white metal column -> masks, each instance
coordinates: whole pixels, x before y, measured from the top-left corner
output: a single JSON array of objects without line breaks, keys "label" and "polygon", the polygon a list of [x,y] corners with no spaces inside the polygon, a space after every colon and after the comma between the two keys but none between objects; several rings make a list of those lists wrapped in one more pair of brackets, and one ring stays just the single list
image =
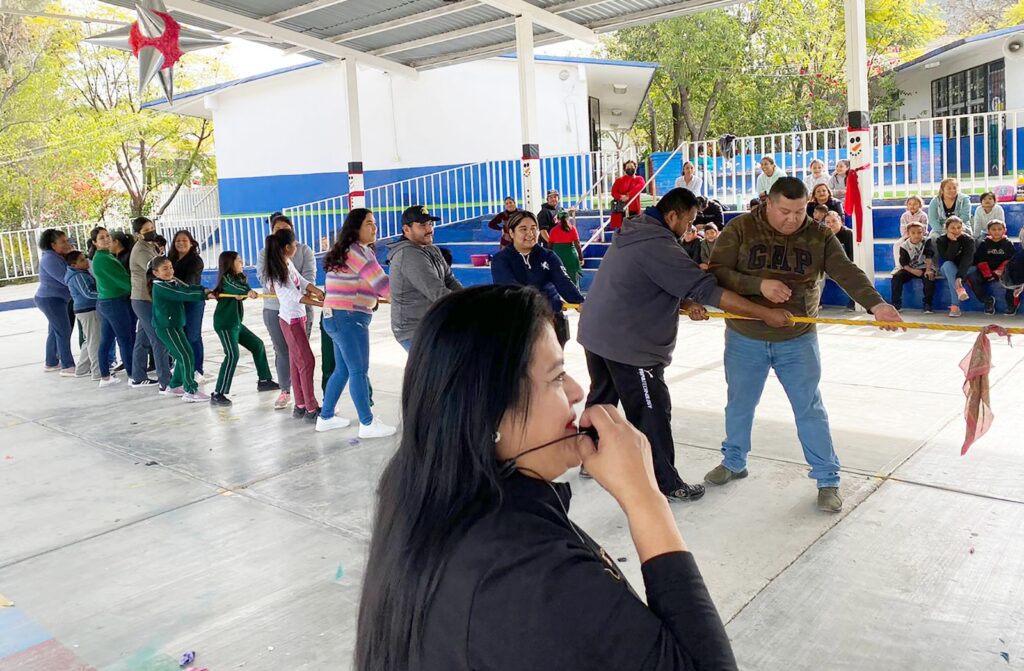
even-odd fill
[{"label": "white metal column", "polygon": [[348,165],[349,200],[349,210],[365,207],[365,200],[361,132],[360,110],[356,61],[352,59],[346,59],[343,64],[346,82],[346,102],[348,118],[348,131],[350,151],[350,157]]},{"label": "white metal column", "polygon": [[872,162],[874,150],[870,125],[866,38],[865,0],[845,0],[846,60],[848,95],[848,147],[851,171],[856,171],[860,189],[863,215],[860,221],[854,220],[854,260],[873,283],[874,279],[874,246],[872,204],[874,190]]},{"label": "white metal column", "polygon": [[517,64],[518,76],[522,142],[522,154],[523,208],[531,212],[537,212],[544,201],[541,189],[540,157],[535,72],[533,22],[529,17],[519,16],[515,18]]}]

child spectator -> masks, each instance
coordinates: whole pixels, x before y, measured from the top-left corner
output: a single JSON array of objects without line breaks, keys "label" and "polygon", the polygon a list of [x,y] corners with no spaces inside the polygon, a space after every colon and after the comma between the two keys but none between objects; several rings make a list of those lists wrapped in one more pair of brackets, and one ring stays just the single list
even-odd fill
[{"label": "child spectator", "polygon": [[[987,288],[999,280],[1004,275],[1015,252],[1012,242],[1005,237],[1006,229],[1005,224],[999,218],[988,221],[987,228],[988,236],[978,243],[974,259],[975,268],[971,269],[967,277],[968,284],[978,299],[984,303],[986,314],[994,314],[996,301]],[[1014,295],[1012,291],[1006,290],[1006,314],[1013,314]]]},{"label": "child spectator", "polygon": [[826,172],[825,165],[820,159],[813,159],[809,166],[810,173],[804,179],[804,183],[809,193],[813,191],[815,186],[820,183],[828,184],[829,176]]},{"label": "child spectator", "polygon": [[1022,246],[1021,250],[1017,251],[1011,259],[1003,275],[1000,279],[1000,283],[1008,292],[1008,296],[1012,294],[1013,301],[1008,303],[1006,314],[1011,315],[1015,314],[1019,308],[1021,295],[1024,290],[1024,231],[1021,232],[1020,240]]},{"label": "child spectator", "polygon": [[941,275],[945,278],[950,296],[950,317],[961,317],[960,302],[968,300],[968,295],[963,285],[974,260],[976,245],[972,237],[964,232],[964,222],[959,216],[952,216],[945,220],[943,227],[944,233],[936,240],[936,248]]},{"label": "child spectator", "polygon": [[762,200],[761,198],[752,198],[748,204],[748,209],[753,210],[761,204]]},{"label": "child spectator", "polygon": [[924,212],[922,200],[917,196],[911,196],[905,202],[906,210],[901,216],[899,224],[900,238],[893,246],[894,267],[893,274],[897,272],[900,267],[900,250],[902,243],[908,239],[908,229],[911,224],[916,223],[922,226],[926,235],[928,234],[928,215]]},{"label": "child spectator", "polygon": [[68,267],[64,279],[73,300],[73,309],[80,326],[80,333],[84,336],[76,369],[76,376],[80,377],[90,373],[94,381],[101,381],[99,346],[103,328],[102,320],[96,310],[98,295],[96,282],[89,270],[89,260],[85,254],[78,250],[68,253],[65,257]]},{"label": "child spectator", "polygon": [[450,249],[446,247],[437,247],[446,265],[450,269],[453,264],[453,257],[452,253]]},{"label": "child spectator", "polygon": [[828,181],[828,184],[835,198],[841,201],[845,200],[847,178],[850,165],[848,160],[842,159],[837,162],[835,171]]},{"label": "child spectator", "polygon": [[695,228],[692,225],[684,234],[682,244],[687,253],[695,263],[700,264],[701,254],[701,240]]},{"label": "child spectator", "polygon": [[821,224],[825,224],[825,218],[830,212],[829,208],[825,205],[818,204],[814,206],[812,217],[814,221]]},{"label": "child spectator", "polygon": [[706,224],[704,231],[704,238],[700,246],[700,265],[701,270],[708,270],[710,258],[719,233],[718,227],[713,224]]},{"label": "child spectator", "polygon": [[[854,244],[852,230],[845,225],[843,217],[835,211],[827,211],[824,222],[840,242],[849,260],[853,260],[854,253],[853,248]],[[855,303],[851,298],[846,305],[847,311],[852,311],[856,309]]]},{"label": "child spectator", "polygon": [[973,229],[978,236],[979,243],[987,235],[989,222],[996,220],[1002,222],[1006,221],[1004,210],[997,202],[995,194],[991,192],[986,192],[981,195],[980,200],[980,204],[975,210],[973,216]]},{"label": "child spectator", "polygon": [[924,313],[928,314],[932,313],[935,288],[935,272],[934,263],[936,251],[933,241],[925,237],[925,226],[917,222],[912,222],[907,229],[908,238],[899,245],[899,259],[896,271],[891,279],[892,297],[892,305],[898,310],[902,310],[903,289],[905,284],[918,279],[922,279],[924,295],[923,303]]}]

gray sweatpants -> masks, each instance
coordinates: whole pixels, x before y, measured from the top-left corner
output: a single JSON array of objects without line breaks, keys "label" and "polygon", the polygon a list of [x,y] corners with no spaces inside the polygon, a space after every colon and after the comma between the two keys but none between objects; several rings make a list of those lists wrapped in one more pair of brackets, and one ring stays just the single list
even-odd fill
[{"label": "gray sweatpants", "polygon": [[100,380],[100,366],[99,345],[102,329],[102,320],[97,311],[93,310],[88,312],[76,313],[76,317],[80,324],[80,328],[85,339],[81,347],[76,368],[76,374],[84,376],[87,372],[91,372],[92,380]]},{"label": "gray sweatpants", "polygon": [[[263,308],[263,320],[270,336],[275,358],[274,364],[277,376],[277,380],[282,392],[290,392],[291,388],[290,365],[289,350],[281,326],[278,310]],[[312,306],[306,306],[306,315],[307,319],[306,326],[307,338],[311,335],[313,316]]]}]

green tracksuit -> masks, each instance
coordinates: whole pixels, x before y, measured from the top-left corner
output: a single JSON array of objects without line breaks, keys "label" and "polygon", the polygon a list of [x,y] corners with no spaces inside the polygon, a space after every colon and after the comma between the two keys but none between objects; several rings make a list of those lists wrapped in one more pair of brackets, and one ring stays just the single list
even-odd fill
[{"label": "green tracksuit", "polygon": [[185,318],[184,303],[206,300],[206,289],[198,285],[190,285],[175,279],[165,281],[157,279],[153,282],[152,293],[153,312],[152,323],[158,337],[168,350],[175,362],[169,385],[173,388],[182,387],[186,393],[192,394],[198,391],[198,385],[194,378],[194,353],[184,333]]},{"label": "green tracksuit", "polygon": [[[242,323],[244,314],[242,300],[233,298],[222,298],[218,300],[213,320],[214,328],[225,351],[225,356],[220,368],[215,393],[227,395],[229,393],[240,354],[240,346],[250,351],[254,358],[259,380],[264,381],[272,379],[264,343]],[[246,276],[224,276],[220,294],[226,296],[246,296],[250,290]]]}]

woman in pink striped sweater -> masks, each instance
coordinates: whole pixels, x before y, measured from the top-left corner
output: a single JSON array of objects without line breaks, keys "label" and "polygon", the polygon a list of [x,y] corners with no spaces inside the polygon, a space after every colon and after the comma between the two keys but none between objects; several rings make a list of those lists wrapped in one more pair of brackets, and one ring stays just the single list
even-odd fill
[{"label": "woman in pink striped sweater", "polygon": [[377,227],[373,213],[363,207],[350,211],[335,242],[324,258],[326,277],[323,327],[333,341],[336,365],[326,387],[323,407],[317,422],[317,432],[349,427],[349,420],[335,415],[335,407],[347,383],[360,420],[359,438],[387,437],[394,434],[397,430],[375,418],[371,410],[368,372],[369,354],[369,327],[378,298],[387,298],[390,294],[389,280],[376,258],[372,246],[376,238]]}]

